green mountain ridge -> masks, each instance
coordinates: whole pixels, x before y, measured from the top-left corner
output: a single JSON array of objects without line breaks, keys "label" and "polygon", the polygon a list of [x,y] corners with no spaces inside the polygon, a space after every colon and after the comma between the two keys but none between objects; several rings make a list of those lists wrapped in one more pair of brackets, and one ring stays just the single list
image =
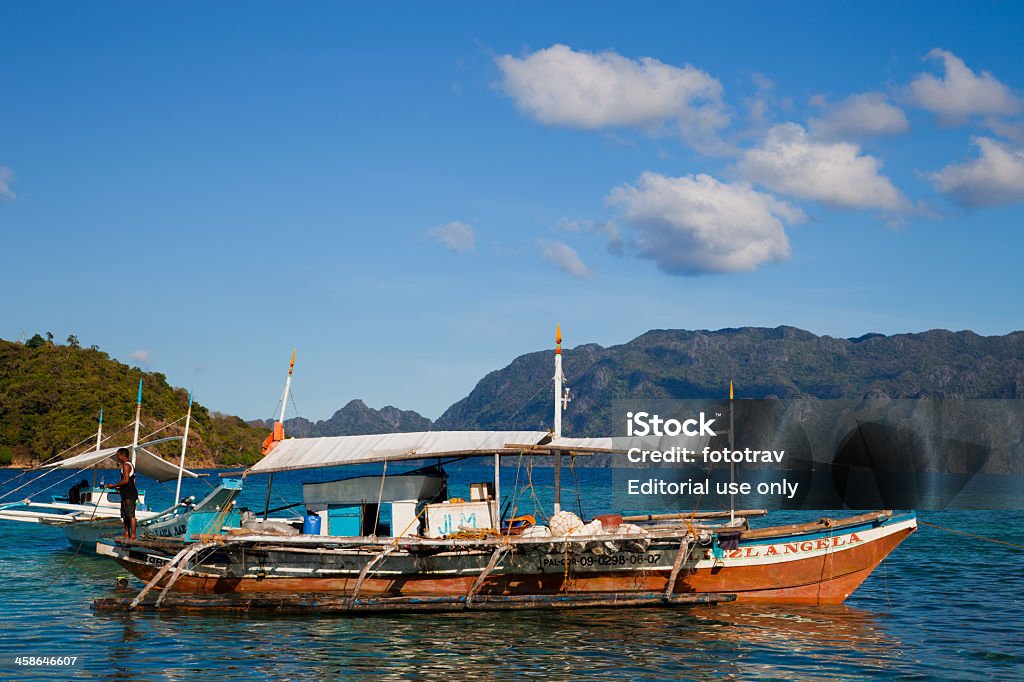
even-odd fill
[{"label": "green mountain ridge", "polygon": [[[75,341],[64,346],[44,341],[38,335],[25,344],[0,340],[0,464],[27,466],[48,460],[62,453],[68,456],[88,450],[91,443],[79,443],[83,437],[96,432],[99,409],[103,408],[106,445],[131,443],[138,382],[143,381],[142,436],[162,428],[158,437],[183,434],[184,424],[179,419],[185,415],[188,402],[188,391],[168,385],[165,375],[158,372],[147,372],[114,360],[97,348],[80,348]],[[265,431],[253,427],[237,417],[214,412],[197,402],[193,406],[187,467],[240,465],[256,461]],[[180,443],[169,443],[156,451],[166,456],[180,450]]]},{"label": "green mountain ridge", "polygon": [[[850,339],[821,336],[785,325],[774,329],[746,327],[716,330],[652,330],[624,344],[607,347],[588,343],[564,351],[565,376],[573,398],[563,422],[567,435],[601,435],[621,432],[614,401],[645,399],[724,399],[731,378],[740,398],[951,398],[1024,399],[1024,332],[984,337],[969,331],[936,330],[887,336],[873,333]],[[0,460],[39,461],[57,454],[94,429],[98,407],[103,404],[108,424],[124,425],[133,419],[135,387],[141,377],[145,386],[144,420],[155,420],[158,426],[184,415],[188,393],[168,385],[164,376],[119,363],[101,351],[40,341],[34,345],[0,341]],[[467,396],[453,405],[436,421],[390,406],[376,410],[354,399],[326,420],[287,419],[285,432],[294,436],[322,436],[427,430],[482,429],[548,429],[551,423],[552,349],[525,354],[482,378]],[[248,422],[196,406],[191,461],[203,464],[233,465],[255,461],[271,420]]]},{"label": "green mountain ridge", "polygon": [[[727,397],[729,380],[734,380],[739,398],[862,398],[868,395],[893,398],[1024,398],[1024,331],[986,338],[969,331],[953,332],[942,330],[888,336],[869,334],[851,340],[817,335],[793,327],[745,328],[711,331],[652,330],[625,344],[605,348],[591,343],[564,351],[564,371],[574,399],[565,415],[565,432],[580,435],[611,433],[611,401],[635,399],[698,399]],[[538,387],[548,384],[552,370],[552,351],[541,351],[520,356],[505,368],[486,375],[467,397],[451,406],[435,423],[435,428],[535,428],[551,424],[550,392],[531,398]]]}]

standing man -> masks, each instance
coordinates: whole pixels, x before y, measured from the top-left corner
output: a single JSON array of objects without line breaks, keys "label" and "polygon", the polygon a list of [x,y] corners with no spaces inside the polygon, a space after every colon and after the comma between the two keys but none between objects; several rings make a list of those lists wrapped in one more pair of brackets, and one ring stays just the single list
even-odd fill
[{"label": "standing man", "polygon": [[116,457],[120,466],[121,480],[116,483],[106,484],[107,488],[117,489],[120,496],[121,515],[125,530],[125,539],[136,539],[136,506],[139,495],[137,487],[134,467],[130,461],[130,452],[128,448],[122,447],[117,450]]}]

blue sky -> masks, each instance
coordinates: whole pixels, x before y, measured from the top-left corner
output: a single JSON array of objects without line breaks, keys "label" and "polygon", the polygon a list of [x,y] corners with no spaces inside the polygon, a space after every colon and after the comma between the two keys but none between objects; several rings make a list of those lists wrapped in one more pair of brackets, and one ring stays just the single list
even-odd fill
[{"label": "blue sky", "polygon": [[705,7],[631,3],[397,4],[319,3],[7,3],[0,4],[0,231],[3,241],[1,338],[16,339],[49,330],[61,339],[71,333],[127,362],[162,372],[208,406],[248,418],[268,416],[275,406],[290,350],[299,347],[294,394],[301,416],[321,420],[353,397],[437,416],[485,375],[522,353],[549,347],[556,322],[562,323],[567,345],[623,343],[651,328],[708,328],[788,324],[836,337],[945,328],[997,335],[1022,328],[1021,222],[1024,215],[1024,10],[1012,3],[734,3]]}]

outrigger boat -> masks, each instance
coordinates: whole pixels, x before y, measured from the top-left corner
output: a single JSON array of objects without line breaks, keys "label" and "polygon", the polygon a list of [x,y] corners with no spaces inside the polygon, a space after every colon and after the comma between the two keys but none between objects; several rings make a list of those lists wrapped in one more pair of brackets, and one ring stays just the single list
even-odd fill
[{"label": "outrigger boat", "polygon": [[[765,513],[758,510],[628,516],[606,514],[587,522],[560,508],[560,466],[564,454],[622,453],[640,439],[563,437],[560,417],[569,397],[563,386],[560,332],[555,352],[554,430],[550,431],[459,431],[285,439],[280,419],[265,446],[265,456],[244,475],[269,474],[268,493],[275,473],[374,463],[384,464],[384,475],[305,483],[302,490],[307,513],[302,533],[270,537],[239,531],[207,536],[194,544],[180,540],[102,540],[97,549],[148,583],[135,599],[97,599],[96,608],[201,608],[338,611],[455,610],[598,606],[649,606],[730,601],[823,604],[841,604],[917,525],[915,515],[881,511],[794,525],[752,528],[747,518]],[[502,519],[500,458],[540,455],[554,457],[554,512],[547,526]],[[485,455],[494,459],[494,480],[471,485],[469,499],[449,498],[444,464]],[[436,459],[433,466],[388,477],[388,465]],[[673,442],[698,450],[706,437],[696,436]]]},{"label": "outrigger boat", "polygon": [[[76,486],[77,500],[69,494],[51,494],[49,501],[35,501],[31,498],[19,500],[0,505],[0,520],[39,524],[60,527],[71,544],[91,552],[100,537],[123,532],[120,516],[120,498],[116,491],[106,488],[102,483],[82,487]],[[33,482],[53,473],[70,470],[81,471],[104,464],[115,457],[118,447],[111,447],[85,453],[39,469],[43,473]],[[139,446],[136,464],[137,471],[159,482],[173,480],[179,474],[176,467],[143,449],[154,442]],[[140,490],[136,517],[140,528],[165,513],[146,509],[146,490]],[[183,475],[195,478],[195,473],[186,470]]]},{"label": "outrigger boat", "polygon": [[[241,489],[241,481],[226,478],[197,504],[194,497],[180,498],[182,478],[196,479],[201,475],[184,468],[184,454],[186,449],[192,402],[190,394],[184,434],[138,443],[141,423],[142,383],[140,379],[135,422],[135,435],[132,443],[117,447],[104,447],[102,409],[94,449],[71,457],[42,465],[25,473],[40,472],[38,476],[5,493],[3,497],[9,497],[53,474],[92,470],[110,465],[120,447],[129,449],[137,472],[160,483],[177,479],[174,505],[160,512],[146,508],[146,491],[140,489],[136,512],[138,536],[177,537],[189,540],[196,536],[240,525],[240,515],[235,500]],[[50,495],[49,501],[35,501],[31,497],[0,504],[0,521],[11,521],[59,527],[74,548],[94,553],[98,539],[123,533],[120,515],[120,498],[117,492],[104,486],[102,479],[97,486],[94,475],[92,484],[74,486],[74,493]],[[149,449],[159,444],[176,441],[183,443],[181,461],[177,465],[164,460]],[[67,481],[66,476],[42,489],[43,493]]]}]

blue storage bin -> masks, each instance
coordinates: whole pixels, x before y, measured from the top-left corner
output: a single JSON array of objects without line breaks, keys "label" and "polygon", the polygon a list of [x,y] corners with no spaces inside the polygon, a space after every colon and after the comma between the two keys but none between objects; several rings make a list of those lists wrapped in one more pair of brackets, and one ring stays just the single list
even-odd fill
[{"label": "blue storage bin", "polygon": [[315,514],[307,513],[304,518],[303,525],[303,534],[310,535],[320,535],[321,527],[321,517]]}]

